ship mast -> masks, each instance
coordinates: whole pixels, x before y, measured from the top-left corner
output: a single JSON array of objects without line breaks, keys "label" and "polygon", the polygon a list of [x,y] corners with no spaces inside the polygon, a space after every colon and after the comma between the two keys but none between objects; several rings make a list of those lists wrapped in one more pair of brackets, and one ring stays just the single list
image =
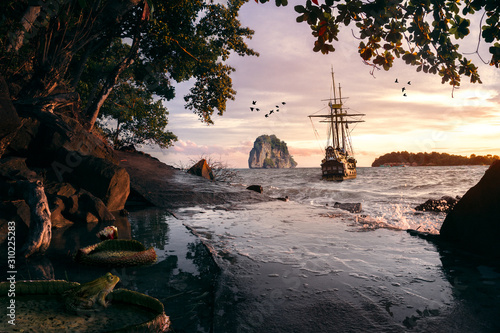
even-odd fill
[{"label": "ship mast", "polygon": [[[342,110],[341,108],[341,115],[340,120],[342,132],[342,148],[345,152],[346,150],[346,131],[343,119]],[[339,93],[340,103],[342,106],[341,88],[339,82]]]},{"label": "ship mast", "polygon": [[[328,132],[331,137],[331,146],[334,150],[335,157],[338,157],[341,149],[344,155],[345,154],[349,155],[353,151],[348,151],[349,146],[346,142],[349,137],[347,130],[347,124],[352,123],[365,122],[362,120],[351,120],[347,117],[359,116],[363,116],[366,114],[349,114],[343,110],[341,87],[339,83],[339,87],[338,98],[337,95],[334,77],[333,66],[331,72],[333,88],[333,99],[330,97],[328,105],[330,108],[329,114],[317,114],[309,115],[309,118],[318,117],[326,118],[326,120],[321,122],[328,123],[330,127]],[[330,144],[328,141],[327,148]],[[349,150],[353,150],[351,146]]]}]

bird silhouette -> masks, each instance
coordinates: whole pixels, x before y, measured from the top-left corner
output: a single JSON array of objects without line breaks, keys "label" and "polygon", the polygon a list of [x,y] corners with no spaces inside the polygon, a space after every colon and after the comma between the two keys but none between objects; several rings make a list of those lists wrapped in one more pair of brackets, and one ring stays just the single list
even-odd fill
[{"label": "bird silhouette", "polygon": [[249,110],[254,111],[254,108],[252,107],[249,108],[251,109]]},{"label": "bird silhouette", "polygon": [[267,118],[269,115],[270,114],[266,114],[265,117]]},{"label": "bird silhouette", "polygon": [[286,103],[284,102],[280,103],[283,105],[286,105]]},{"label": "bird silhouette", "polygon": [[256,111],[260,111],[260,109],[258,108],[256,108]]},{"label": "bird silhouette", "polygon": [[256,105],[256,101],[252,101],[252,104],[255,105]]},{"label": "bird silhouette", "polygon": [[275,110],[270,110],[269,115],[273,113],[274,111]]},{"label": "bird silhouette", "polygon": [[407,81],[409,82],[406,84],[411,85],[411,81]]},{"label": "bird silhouette", "polygon": [[398,79],[396,77],[395,83],[398,83]]},{"label": "bird silhouette", "polygon": [[407,96],[405,92],[403,95],[405,98]]},{"label": "bird silhouette", "polygon": [[404,86],[402,89],[402,91],[403,93],[406,89]]},{"label": "bird silhouette", "polygon": [[278,104],[277,106],[276,104],[276,108],[279,108]]}]

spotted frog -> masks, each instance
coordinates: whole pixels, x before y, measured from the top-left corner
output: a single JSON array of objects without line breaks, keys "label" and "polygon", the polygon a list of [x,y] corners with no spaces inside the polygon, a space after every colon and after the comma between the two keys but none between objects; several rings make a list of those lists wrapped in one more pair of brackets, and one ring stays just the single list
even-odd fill
[{"label": "spotted frog", "polygon": [[111,292],[120,279],[116,276],[108,272],[108,273],[97,279],[77,286],[65,292],[63,295],[65,299],[65,304],[67,309],[74,312],[82,311],[97,310],[96,303],[98,303],[104,307],[108,307],[105,300],[106,296]]}]

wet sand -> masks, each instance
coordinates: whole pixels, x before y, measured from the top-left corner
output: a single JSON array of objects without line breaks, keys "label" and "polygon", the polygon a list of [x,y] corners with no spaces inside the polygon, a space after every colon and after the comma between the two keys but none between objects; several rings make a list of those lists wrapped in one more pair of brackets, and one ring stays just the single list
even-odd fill
[{"label": "wet sand", "polygon": [[499,332],[500,323],[495,314],[499,311],[500,275],[493,264],[460,254],[449,248],[443,249],[425,240],[412,236],[406,232],[383,229],[360,232],[348,215],[333,218],[325,217],[323,210],[290,202],[281,204],[269,202],[251,205],[233,211],[209,210],[190,216],[185,223],[195,230],[207,245],[213,247],[217,263],[222,268],[215,304],[214,332],[315,332]]}]

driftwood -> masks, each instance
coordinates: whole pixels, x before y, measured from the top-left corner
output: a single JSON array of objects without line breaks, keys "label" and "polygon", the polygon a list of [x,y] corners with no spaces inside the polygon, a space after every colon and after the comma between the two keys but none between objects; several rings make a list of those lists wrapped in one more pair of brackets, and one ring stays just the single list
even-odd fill
[{"label": "driftwood", "polygon": [[25,195],[27,204],[30,208],[30,225],[28,237],[20,252],[20,254],[26,258],[36,253],[43,254],[49,247],[51,240],[51,214],[42,182],[38,180],[33,182],[26,182],[25,185],[26,190]]}]

